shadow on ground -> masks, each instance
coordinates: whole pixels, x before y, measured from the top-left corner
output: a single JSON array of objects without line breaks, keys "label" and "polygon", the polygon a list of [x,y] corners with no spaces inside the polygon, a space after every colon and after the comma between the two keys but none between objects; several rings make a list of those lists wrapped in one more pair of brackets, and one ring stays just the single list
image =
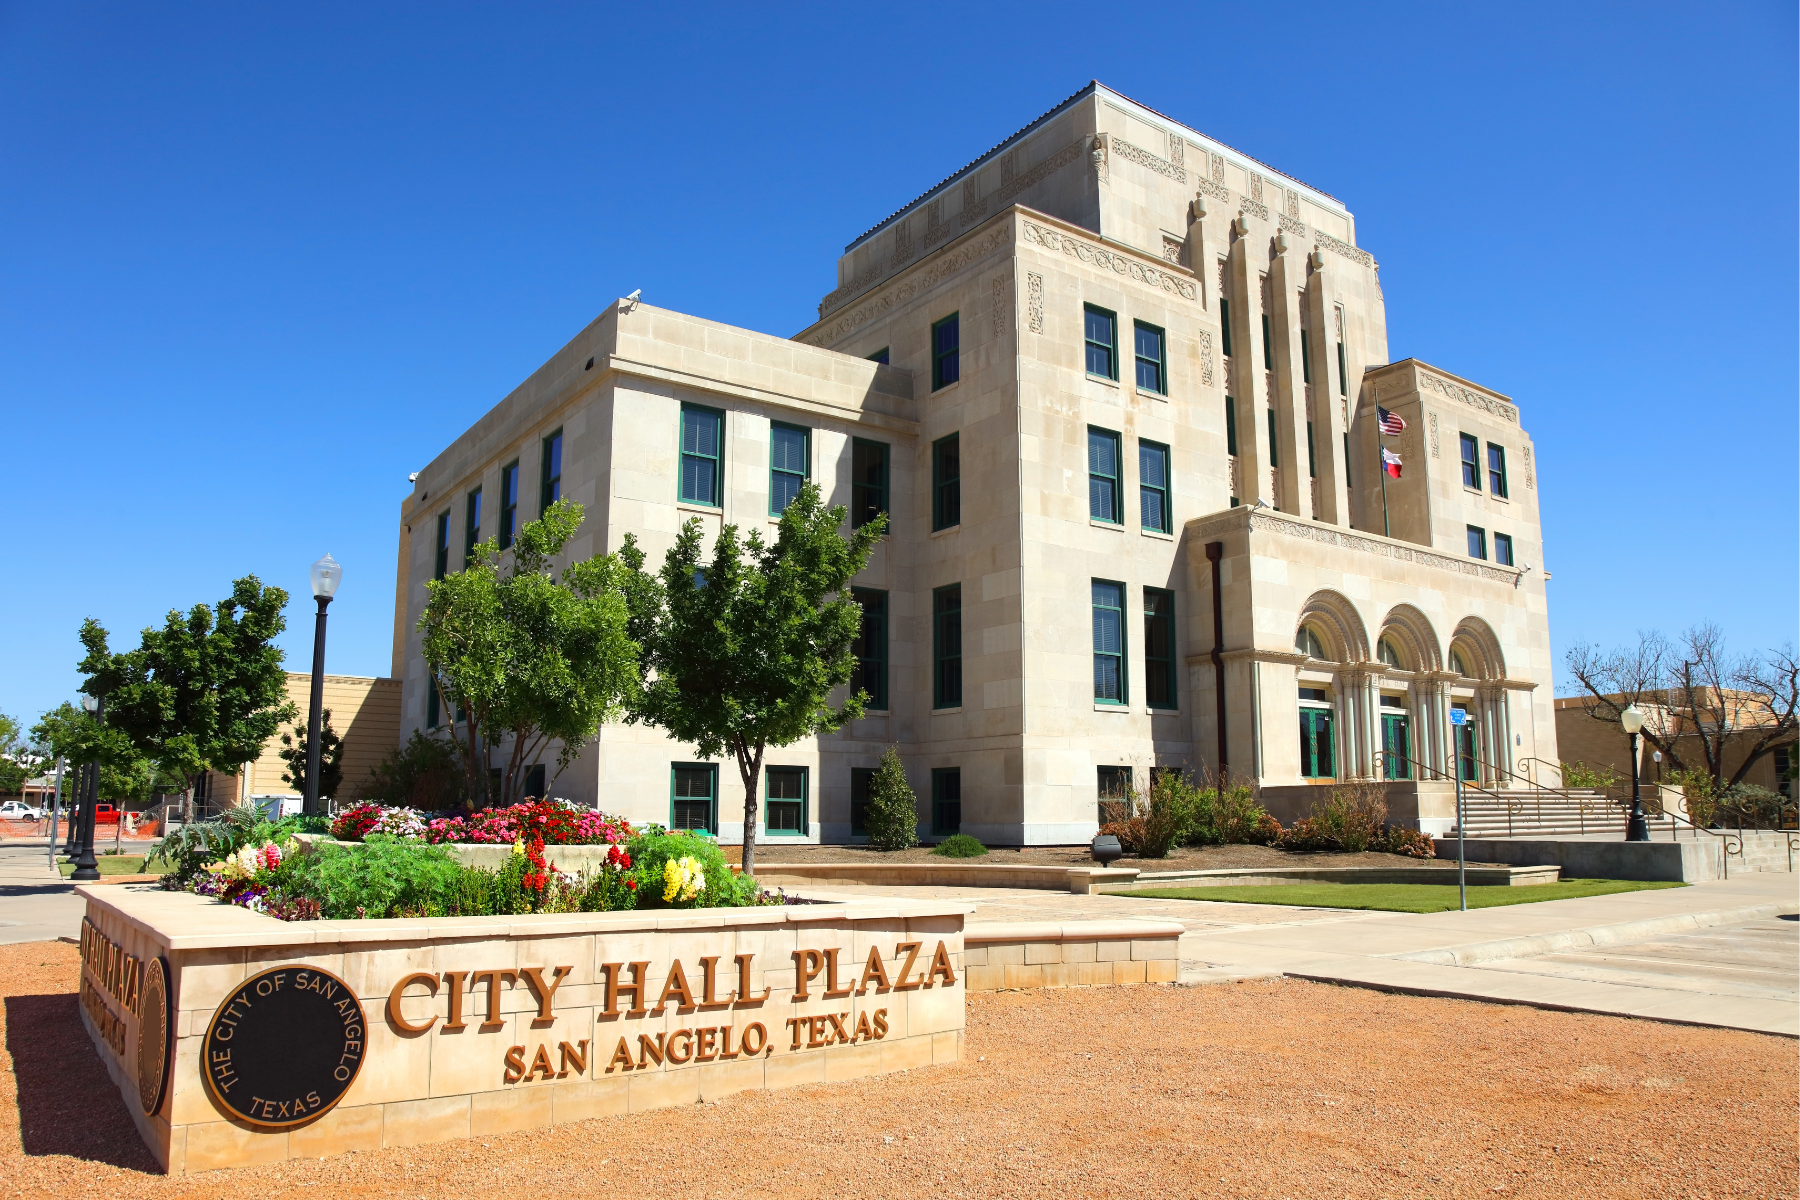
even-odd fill
[{"label": "shadow on ground", "polygon": [[12,1061],[17,1086],[22,1150],[28,1156],[62,1155],[158,1175],[161,1169],[144,1144],[119,1092],[93,1048],[79,1015],[75,994],[6,996],[5,1000],[6,1047]]}]

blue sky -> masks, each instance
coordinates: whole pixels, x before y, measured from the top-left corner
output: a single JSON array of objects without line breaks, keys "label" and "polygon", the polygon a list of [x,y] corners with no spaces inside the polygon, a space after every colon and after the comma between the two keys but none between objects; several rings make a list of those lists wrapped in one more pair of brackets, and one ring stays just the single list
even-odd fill
[{"label": "blue sky", "polygon": [[[0,710],[28,719],[72,694],[80,619],[95,615],[126,645],[170,608],[218,599],[245,572],[304,596],[308,563],[328,549],[347,570],[331,620],[330,671],[389,673],[397,516],[408,476],[616,297],[641,287],[648,302],[784,336],[807,325],[852,237],[1094,78],[1345,200],[1382,269],[1393,358],[1415,355],[1516,397],[1539,449],[1554,649],[1716,619],[1740,648],[1792,640],[1796,613],[1796,14],[1791,4],[1309,6],[839,5],[760,12],[748,6],[108,5],[0,3],[0,389],[16,546],[0,602]],[[308,603],[290,608],[289,667],[306,670],[312,638]]]}]

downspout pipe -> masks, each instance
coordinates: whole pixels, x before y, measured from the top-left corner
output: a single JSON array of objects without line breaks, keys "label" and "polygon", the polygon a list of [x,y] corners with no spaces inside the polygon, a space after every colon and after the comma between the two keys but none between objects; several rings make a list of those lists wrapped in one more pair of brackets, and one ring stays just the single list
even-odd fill
[{"label": "downspout pipe", "polygon": [[1223,542],[1216,541],[1205,544],[1205,554],[1211,566],[1211,578],[1213,625],[1213,643],[1210,656],[1214,671],[1217,756],[1219,767],[1219,783],[1222,788],[1228,777],[1228,750],[1225,678],[1223,656],[1223,627],[1222,568]]}]

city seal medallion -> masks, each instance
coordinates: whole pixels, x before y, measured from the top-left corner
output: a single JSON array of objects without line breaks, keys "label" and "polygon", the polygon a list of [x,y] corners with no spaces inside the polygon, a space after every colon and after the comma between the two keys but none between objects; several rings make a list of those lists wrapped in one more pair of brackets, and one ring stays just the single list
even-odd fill
[{"label": "city seal medallion", "polygon": [[139,1011],[137,1051],[137,1081],[142,1112],[153,1117],[161,1107],[166,1091],[173,1027],[168,999],[169,985],[168,965],[165,959],[157,957],[144,962],[139,993]]},{"label": "city seal medallion", "polygon": [[257,1129],[273,1131],[293,1128],[318,1119],[340,1100],[356,1078],[367,1047],[364,1010],[351,989],[338,977],[317,967],[294,965],[262,971],[235,988],[218,1007],[206,1028],[203,1050],[206,1083],[215,1102],[230,1116]]}]

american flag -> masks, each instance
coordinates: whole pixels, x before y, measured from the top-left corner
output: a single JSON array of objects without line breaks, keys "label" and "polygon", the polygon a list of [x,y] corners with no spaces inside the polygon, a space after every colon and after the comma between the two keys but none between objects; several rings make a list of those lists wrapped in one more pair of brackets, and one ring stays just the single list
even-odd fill
[{"label": "american flag", "polygon": [[1382,433],[1386,435],[1399,435],[1406,427],[1406,423],[1400,416],[1378,406],[1378,424]]}]

